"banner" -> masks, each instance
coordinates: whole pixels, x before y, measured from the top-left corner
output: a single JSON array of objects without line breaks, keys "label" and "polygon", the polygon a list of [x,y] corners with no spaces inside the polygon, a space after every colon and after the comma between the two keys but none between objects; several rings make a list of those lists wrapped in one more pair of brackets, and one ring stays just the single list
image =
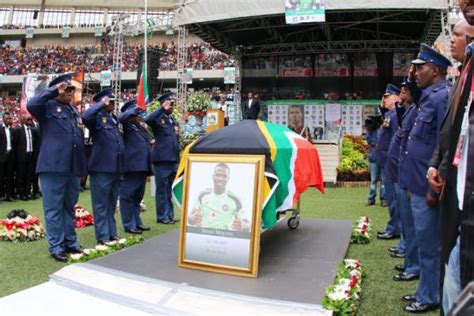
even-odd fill
[{"label": "banner", "polygon": [[26,38],[30,38],[29,39],[33,38],[34,29],[32,28],[27,28],[26,31]]},{"label": "banner", "polygon": [[413,54],[411,53],[394,53],[393,58],[393,76],[398,76],[403,77],[408,76],[408,72],[411,62],[413,58]]},{"label": "banner", "polygon": [[235,67],[225,67],[224,70],[224,84],[235,84],[235,77],[236,73],[235,71]]},{"label": "banner", "polygon": [[358,53],[354,55],[354,77],[371,77],[378,76],[378,70],[377,65],[376,58],[374,53]]},{"label": "banner", "polygon": [[349,133],[353,135],[362,135],[363,124],[362,119],[362,107],[357,105],[346,105],[342,107],[342,127],[343,133]]},{"label": "banner", "polygon": [[193,76],[193,68],[186,68],[184,71],[184,80],[186,83],[187,84],[192,84]]},{"label": "banner", "polygon": [[243,77],[277,77],[277,69],[278,57],[268,57],[266,58],[261,58],[243,59],[242,64],[243,62],[242,73]]},{"label": "banner", "polygon": [[315,77],[348,77],[349,75],[350,64],[346,54],[320,54],[316,55],[315,64]]},{"label": "banner", "polygon": [[62,38],[69,38],[70,36],[71,27],[63,27],[62,32]]},{"label": "banner", "polygon": [[285,0],[285,18],[287,24],[293,24],[313,22],[325,22],[325,9],[324,0]]},{"label": "banner", "polygon": [[106,71],[102,71],[100,74],[100,86],[102,87],[111,86],[112,76],[112,72],[108,70]]},{"label": "banner", "polygon": [[101,37],[104,31],[103,27],[101,26],[96,26],[95,28],[95,32],[94,36],[97,37]]},{"label": "banner", "polygon": [[313,69],[312,65],[311,56],[307,55],[305,56],[285,56],[279,58],[279,76],[284,77],[313,77]]}]

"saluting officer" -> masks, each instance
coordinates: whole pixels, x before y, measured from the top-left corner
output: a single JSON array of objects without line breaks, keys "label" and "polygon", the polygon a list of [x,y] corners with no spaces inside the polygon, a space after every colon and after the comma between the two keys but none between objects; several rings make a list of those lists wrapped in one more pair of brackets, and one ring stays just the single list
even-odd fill
[{"label": "saluting officer", "polygon": [[114,214],[116,207],[121,174],[123,169],[124,142],[118,126],[118,121],[116,117],[113,113],[115,100],[111,89],[105,89],[93,97],[94,104],[83,113],[83,117],[84,123],[90,131],[93,142],[88,170],[90,175],[90,186],[95,226],[96,238],[99,244],[118,239]]},{"label": "saluting officer", "polygon": [[177,123],[172,117],[175,101],[174,96],[171,92],[162,96],[158,99],[162,106],[149,115],[145,119],[146,123],[150,126],[155,137],[155,142],[152,149],[151,157],[153,164],[155,177],[156,191],[155,195],[157,222],[165,224],[173,224],[178,221],[174,216],[171,193],[171,186],[176,173],[177,165],[179,158],[179,143]]},{"label": "saluting officer", "polygon": [[406,311],[415,313],[424,312],[438,308],[440,300],[439,294],[440,252],[440,242],[438,232],[439,215],[438,198],[436,193],[430,189],[426,177],[426,173],[428,169],[428,163],[434,151],[438,141],[440,127],[446,111],[450,83],[446,79],[447,69],[451,64],[449,60],[428,45],[421,44],[420,51],[416,60],[412,61],[416,68],[415,76],[417,87],[422,90],[418,105],[418,113],[408,138],[406,150],[404,153],[405,157],[406,186],[411,196],[410,201],[414,220],[416,237],[419,249],[420,269],[420,280],[416,295],[412,297],[412,303],[405,307]]},{"label": "saluting officer", "polygon": [[71,75],[61,75],[50,82],[48,88],[40,92],[27,103],[27,110],[38,120],[42,133],[42,140],[36,170],[39,175],[43,194],[43,204],[49,248],[51,254],[56,261],[67,262],[66,252],[75,253],[82,251],[75,232],[74,206],[77,202],[80,190],[80,176],[85,173],[85,156],[83,138],[83,128],[81,118],[76,109],[70,105],[75,89],[71,82]]},{"label": "saluting officer", "polygon": [[[396,104],[400,102],[399,93],[400,93],[400,89],[392,84],[387,84],[386,90],[383,96],[381,108],[383,119],[382,125],[378,132],[377,155],[377,161],[381,169],[382,181],[384,188],[386,202],[381,206],[388,206],[389,216],[390,217],[385,230],[379,232],[377,238],[386,240],[400,237],[401,231],[396,206],[396,200],[394,194],[393,182],[385,176],[384,168],[387,161],[387,156],[391,140],[398,128],[396,108]],[[403,252],[397,253],[393,255],[403,256]]]},{"label": "saluting officer", "polygon": [[126,232],[134,234],[140,234],[144,231],[150,230],[150,228],[144,225],[140,217],[140,204],[144,196],[147,176],[151,173],[151,151],[149,135],[145,128],[141,124],[142,120],[139,115],[142,110],[136,106],[136,100],[131,100],[123,105],[118,118],[123,127],[123,135],[125,147],[123,177],[120,187],[120,208],[122,223]]}]

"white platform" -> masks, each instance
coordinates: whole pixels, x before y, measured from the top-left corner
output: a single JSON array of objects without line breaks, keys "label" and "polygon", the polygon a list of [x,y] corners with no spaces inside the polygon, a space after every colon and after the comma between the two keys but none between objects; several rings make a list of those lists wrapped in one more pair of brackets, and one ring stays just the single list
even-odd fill
[{"label": "white platform", "polygon": [[192,287],[185,284],[172,283],[139,276],[90,264],[84,263],[67,266],[51,276],[50,281],[31,288],[0,299],[0,315],[117,315],[246,315],[332,315],[319,305],[273,300],[227,293]]}]

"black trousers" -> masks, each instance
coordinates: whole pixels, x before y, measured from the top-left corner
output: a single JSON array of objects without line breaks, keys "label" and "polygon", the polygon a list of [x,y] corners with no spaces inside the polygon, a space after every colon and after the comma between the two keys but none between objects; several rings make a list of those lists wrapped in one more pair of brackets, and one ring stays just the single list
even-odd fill
[{"label": "black trousers", "polygon": [[0,197],[12,197],[14,193],[14,160],[13,153],[9,151],[5,156],[0,162]]},{"label": "black trousers", "polygon": [[32,187],[32,182],[34,173],[34,169],[33,158],[32,153],[27,153],[25,157],[21,161],[17,161],[15,170],[16,172],[16,193],[22,198],[26,197],[31,195]]}]

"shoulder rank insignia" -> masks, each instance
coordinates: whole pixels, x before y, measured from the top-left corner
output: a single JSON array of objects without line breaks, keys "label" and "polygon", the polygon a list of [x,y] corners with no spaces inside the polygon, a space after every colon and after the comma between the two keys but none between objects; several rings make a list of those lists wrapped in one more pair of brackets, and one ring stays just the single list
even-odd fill
[{"label": "shoulder rank insignia", "polygon": [[58,113],[63,111],[62,110],[62,109],[59,105],[58,107],[57,105],[56,110]]},{"label": "shoulder rank insignia", "polygon": [[161,121],[161,125],[166,125],[166,120],[162,118]]},{"label": "shoulder rank insignia", "polygon": [[104,117],[102,117],[102,123],[105,124],[107,123],[107,119],[104,115]]}]

